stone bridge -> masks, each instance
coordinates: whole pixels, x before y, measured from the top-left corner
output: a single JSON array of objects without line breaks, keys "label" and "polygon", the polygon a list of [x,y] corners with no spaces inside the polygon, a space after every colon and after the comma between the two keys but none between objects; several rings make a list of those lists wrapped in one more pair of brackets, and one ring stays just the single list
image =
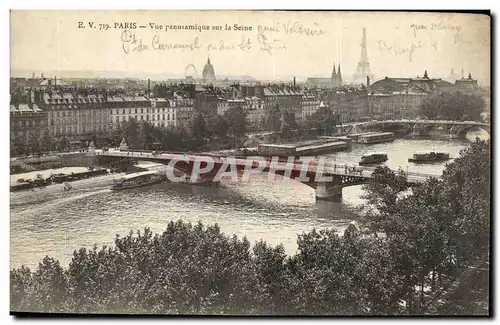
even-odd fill
[{"label": "stone bridge", "polygon": [[489,123],[470,121],[456,121],[434,120],[407,120],[404,119],[400,120],[373,121],[356,123],[357,126],[362,128],[379,127],[383,129],[390,127],[399,127],[403,129],[406,129],[415,136],[428,135],[431,130],[442,130],[448,134],[452,139],[457,138],[465,138],[467,132],[472,129],[481,129],[491,134],[490,125]]},{"label": "stone bridge", "polygon": [[[399,120],[393,120],[373,121],[348,123],[341,125],[336,125],[334,135],[345,136],[354,133],[359,133],[363,132],[367,129],[374,128],[386,129],[393,128],[398,128],[403,129],[416,136],[423,136],[428,135],[433,130],[441,130],[450,136],[450,138],[465,138],[467,132],[472,129],[481,129],[491,134],[490,123],[471,121],[456,121],[434,120],[412,120],[403,119]],[[246,147],[258,146],[259,143],[263,143],[270,140],[276,133],[271,131],[263,132],[249,133],[245,135],[247,139],[243,146]]]}]

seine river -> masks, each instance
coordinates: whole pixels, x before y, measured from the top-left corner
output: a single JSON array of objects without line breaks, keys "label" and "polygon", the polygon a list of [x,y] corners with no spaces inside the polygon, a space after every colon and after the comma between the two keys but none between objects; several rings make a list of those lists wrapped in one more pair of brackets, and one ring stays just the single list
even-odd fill
[{"label": "seine river", "polygon": [[[314,229],[334,228],[342,231],[355,216],[355,212],[363,203],[361,185],[343,189],[343,203],[316,202],[314,189],[295,181],[285,182],[277,180],[270,183],[264,174],[262,179],[249,182],[226,183],[217,188],[210,188],[168,183],[113,193],[108,187],[113,175],[87,181],[87,185],[75,185],[71,191],[63,192],[59,185],[56,190],[49,189],[32,192],[11,193],[10,268],[26,266],[34,269],[45,255],[59,259],[65,267],[71,259],[73,251],[82,247],[112,245],[116,234],[125,235],[130,231],[150,227],[153,232],[162,232],[170,221],[182,220],[194,223],[200,221],[206,224],[218,223],[222,231],[229,235],[246,236],[252,243],[261,239],[272,245],[283,244],[287,253],[292,255],[297,249],[297,235]],[[475,136],[488,137],[483,133],[468,133],[468,140],[452,140],[398,139],[392,143],[365,145],[354,145],[351,151],[331,154],[337,162],[356,164],[363,153],[370,151],[387,152],[389,159],[386,163],[391,169],[400,167],[411,172],[421,172],[440,175],[446,163],[427,165],[408,164],[407,160],[414,152],[432,150],[449,152],[454,158]]]}]

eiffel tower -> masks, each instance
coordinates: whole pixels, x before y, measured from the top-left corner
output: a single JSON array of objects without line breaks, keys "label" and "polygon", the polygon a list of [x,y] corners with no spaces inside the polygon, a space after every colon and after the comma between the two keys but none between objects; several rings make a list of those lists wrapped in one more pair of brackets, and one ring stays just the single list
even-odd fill
[{"label": "eiffel tower", "polygon": [[370,77],[370,79],[373,79],[373,75],[370,70],[370,64],[368,59],[366,39],[366,28],[363,26],[363,30],[361,46],[361,55],[360,59],[358,63],[356,72],[353,76],[353,81],[356,83],[361,83],[366,85],[367,81],[367,77]]}]

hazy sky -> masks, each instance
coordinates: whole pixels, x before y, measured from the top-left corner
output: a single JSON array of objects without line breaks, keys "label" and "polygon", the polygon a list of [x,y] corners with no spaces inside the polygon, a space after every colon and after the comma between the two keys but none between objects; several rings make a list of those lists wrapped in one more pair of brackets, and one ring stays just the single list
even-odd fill
[{"label": "hazy sky", "polygon": [[[186,66],[193,63],[200,74],[209,55],[217,75],[249,75],[262,79],[320,76],[329,77],[334,63],[340,63],[344,79],[349,79],[356,69],[360,56],[362,28],[366,26],[368,54],[372,72],[379,79],[385,76],[400,77],[414,77],[428,70],[429,77],[447,77],[452,67],[458,75],[463,67],[465,76],[470,72],[482,84],[490,84],[490,21],[488,16],[471,14],[343,12],[183,11],[11,11],[11,70],[45,71],[50,76],[57,71],[116,71],[139,75],[184,75]],[[209,26],[209,30],[165,30],[166,25],[194,25]],[[234,30],[234,25],[253,27],[251,31]],[[100,30],[99,24],[108,24],[110,29]],[[137,24],[135,29],[125,26],[126,22]],[[150,23],[163,27],[159,30],[152,29]],[[222,26],[222,31],[213,30],[214,26]],[[225,30],[226,23],[233,30]],[[142,45],[142,51],[138,51],[137,45]],[[220,48],[222,41],[225,49]],[[91,28],[89,22],[95,23]]]}]

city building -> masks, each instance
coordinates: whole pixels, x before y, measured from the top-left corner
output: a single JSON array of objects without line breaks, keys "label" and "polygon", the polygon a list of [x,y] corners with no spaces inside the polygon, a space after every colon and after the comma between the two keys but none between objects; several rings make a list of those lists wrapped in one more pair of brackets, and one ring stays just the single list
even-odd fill
[{"label": "city building", "polygon": [[307,117],[313,114],[317,111],[319,103],[319,102],[315,96],[309,93],[305,93],[302,97],[301,104],[301,119],[303,122],[307,121]]},{"label": "city building", "polygon": [[108,96],[108,102],[110,122],[113,128],[119,127],[122,123],[132,120],[150,122],[152,121],[152,112],[151,101],[143,96],[129,96],[126,95],[122,96]]},{"label": "city building", "polygon": [[250,128],[259,128],[265,124],[265,114],[263,100],[256,96],[255,96],[245,98],[243,108],[245,112],[248,123]]},{"label": "city building", "polygon": [[47,129],[47,116],[46,112],[39,108],[37,104],[16,104],[18,105],[10,104],[10,139],[17,139],[23,141],[27,141],[31,138],[40,140],[44,136]]},{"label": "city building", "polygon": [[264,108],[266,112],[270,110],[277,105],[281,112],[288,112],[292,114],[297,122],[300,123],[302,118],[302,107],[301,103],[303,94],[302,90],[298,86],[276,85],[270,85],[263,88],[262,93],[263,100],[264,104]]},{"label": "city building", "polygon": [[455,84],[458,89],[464,92],[471,93],[472,93],[476,92],[479,88],[477,80],[473,80],[471,73],[469,73],[468,78],[462,78],[455,81]]},{"label": "city building", "polygon": [[188,127],[189,123],[192,118],[195,107],[195,101],[191,98],[187,97],[183,97],[176,93],[174,93],[173,100],[173,104],[175,108],[175,120],[174,124],[177,126]]},{"label": "city building", "polygon": [[387,77],[370,85],[369,101],[369,112],[372,117],[376,119],[409,118],[415,118],[420,116],[420,104],[430,95],[434,93],[447,92],[457,92],[457,86],[440,78],[430,79],[426,70],[423,77],[418,76],[415,78],[391,78]]},{"label": "city building", "polygon": [[97,92],[89,93],[86,89],[83,93],[75,91],[71,93],[65,92],[61,93],[53,91],[44,92],[39,103],[40,108],[47,112],[47,122],[49,133],[52,137],[59,139],[63,137],[76,141],[89,142],[93,136],[100,138],[106,138],[109,130],[109,113],[107,105],[106,96]]},{"label": "city building", "polygon": [[223,97],[218,97],[217,104],[217,115],[219,115],[223,116],[228,109],[229,105],[228,104],[228,100]]},{"label": "city building", "polygon": [[337,72],[336,65],[334,64],[333,70],[330,78],[316,77],[311,77],[307,79],[306,80],[304,84],[307,87],[330,88],[332,87],[337,88],[342,87],[343,83],[342,75],[340,65],[339,63],[338,70]]},{"label": "city building", "polygon": [[347,123],[360,120],[362,116],[366,115],[367,107],[368,106],[367,101],[366,91],[362,89],[344,87],[342,88],[334,89],[330,91],[324,92],[320,95],[320,99],[328,103],[328,105],[336,115],[340,116],[340,123]]},{"label": "city building", "polygon": [[307,87],[311,87],[326,88],[331,87],[332,79],[333,78],[314,77],[310,77],[309,79],[308,77],[304,84]]}]

